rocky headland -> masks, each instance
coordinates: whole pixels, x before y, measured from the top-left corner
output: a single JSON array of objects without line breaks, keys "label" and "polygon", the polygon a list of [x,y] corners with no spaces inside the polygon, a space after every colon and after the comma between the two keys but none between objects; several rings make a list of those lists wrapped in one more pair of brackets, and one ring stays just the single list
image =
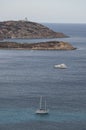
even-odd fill
[{"label": "rocky headland", "polygon": [[8,21],[0,22],[0,39],[15,38],[60,38],[67,37],[66,35],[62,33],[56,32],[41,24],[33,22],[20,20],[21,21]]},{"label": "rocky headland", "polygon": [[[36,38],[50,38],[48,39],[55,38],[62,38],[67,37],[66,35],[62,33],[56,32],[41,24],[33,22],[27,21],[23,20],[25,21],[8,21],[0,22],[0,39],[6,39],[11,38],[9,39],[16,38],[33,38],[31,39]],[[31,43],[26,43],[20,44],[22,43],[8,42],[0,42],[0,49],[20,49],[37,50],[73,50],[77,48],[75,48],[70,44],[66,42],[54,41],[49,41],[47,42],[33,43],[29,44]]]},{"label": "rocky headland", "polygon": [[29,43],[22,43],[24,44],[12,42],[0,42],[0,49],[16,49],[20,50],[20,49],[35,50],[73,50],[77,49],[70,44],[66,42],[53,41],[49,41],[47,42],[33,43],[29,44],[31,43],[27,44]]}]

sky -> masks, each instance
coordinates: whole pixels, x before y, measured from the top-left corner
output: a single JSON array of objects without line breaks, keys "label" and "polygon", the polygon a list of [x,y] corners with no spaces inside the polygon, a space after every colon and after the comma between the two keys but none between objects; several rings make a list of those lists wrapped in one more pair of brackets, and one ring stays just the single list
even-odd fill
[{"label": "sky", "polygon": [[15,20],[25,20],[25,18],[27,18],[29,22],[30,21],[44,23],[86,23],[86,0],[0,0],[0,21]]}]

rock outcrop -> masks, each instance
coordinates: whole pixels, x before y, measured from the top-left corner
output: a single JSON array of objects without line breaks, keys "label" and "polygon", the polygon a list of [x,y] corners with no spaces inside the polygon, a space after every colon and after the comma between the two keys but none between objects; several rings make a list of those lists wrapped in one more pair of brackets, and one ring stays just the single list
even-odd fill
[{"label": "rock outcrop", "polygon": [[53,41],[49,41],[49,42],[34,43],[29,44],[25,43],[21,44],[20,43],[8,42],[4,42],[0,43],[0,49],[8,49],[6,48],[11,49],[21,49],[36,50],[72,50],[77,49],[70,44],[66,42]]},{"label": "rock outcrop", "polygon": [[40,24],[34,22],[24,21],[3,21],[5,22],[0,22],[0,39],[13,38],[58,38],[67,37],[65,34],[57,32],[55,32],[47,27],[44,26]]}]

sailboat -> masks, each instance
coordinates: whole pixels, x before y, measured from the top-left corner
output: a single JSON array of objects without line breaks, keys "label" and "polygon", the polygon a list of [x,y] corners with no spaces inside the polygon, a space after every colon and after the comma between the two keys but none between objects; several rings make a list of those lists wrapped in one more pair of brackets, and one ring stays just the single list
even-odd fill
[{"label": "sailboat", "polygon": [[49,111],[46,107],[46,99],[45,101],[45,105],[43,109],[42,106],[42,95],[40,98],[40,104],[39,109],[36,110],[36,114],[45,115],[49,113]]}]

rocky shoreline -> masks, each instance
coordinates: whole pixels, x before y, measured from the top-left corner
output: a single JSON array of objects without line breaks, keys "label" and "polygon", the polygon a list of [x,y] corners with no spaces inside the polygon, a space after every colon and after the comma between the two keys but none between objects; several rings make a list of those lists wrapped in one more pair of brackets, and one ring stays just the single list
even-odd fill
[{"label": "rocky shoreline", "polygon": [[[22,38],[22,39],[27,38],[32,39],[36,38],[40,39],[38,38],[50,38],[48,39],[55,38],[63,38],[68,37],[64,34],[59,32],[56,32],[41,24],[33,22],[27,21],[3,21],[5,22],[0,22],[0,39],[6,39],[19,38],[17,39]],[[0,49],[19,49],[36,50],[72,50],[77,49],[70,44],[66,42],[54,41],[48,41],[48,42],[32,43],[22,43],[24,44],[13,42],[0,42]]]},{"label": "rocky shoreline", "polygon": [[62,42],[61,40],[61,42],[57,41],[49,41],[47,42],[33,43],[22,43],[24,44],[13,42],[0,42],[0,49],[14,49],[21,50],[19,49],[32,50],[73,50],[77,49],[70,44],[66,42]]}]

